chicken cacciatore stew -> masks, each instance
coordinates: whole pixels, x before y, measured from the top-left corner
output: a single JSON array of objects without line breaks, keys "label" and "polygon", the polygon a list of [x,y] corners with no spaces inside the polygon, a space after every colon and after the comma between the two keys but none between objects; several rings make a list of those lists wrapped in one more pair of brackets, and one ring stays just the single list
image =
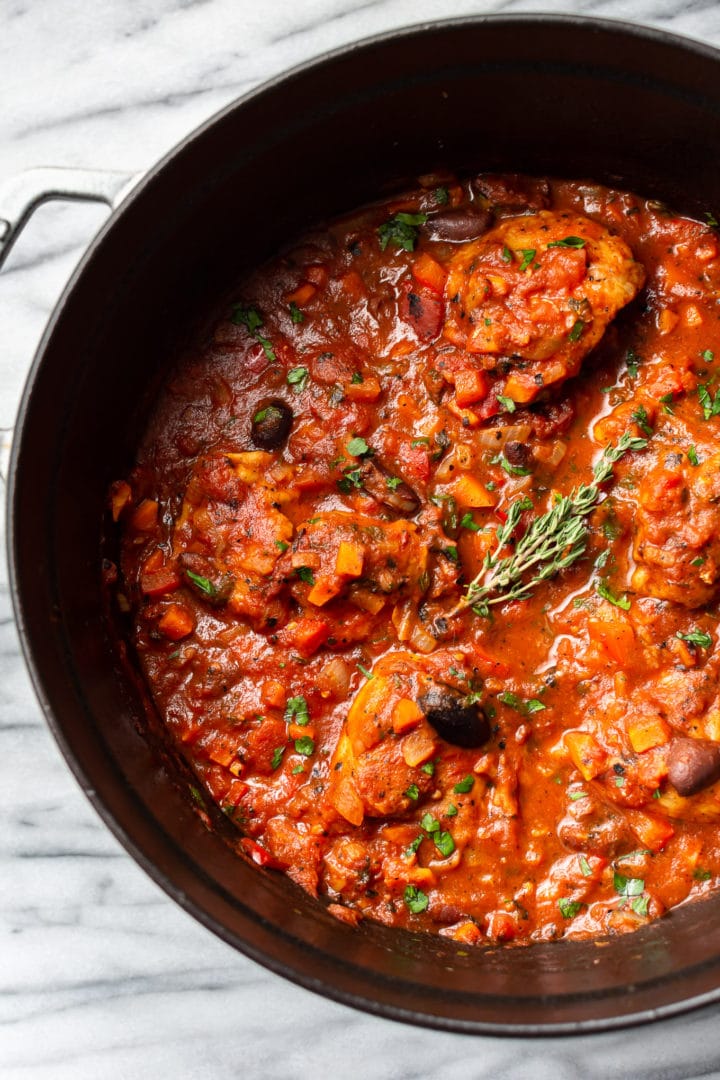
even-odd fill
[{"label": "chicken cacciatore stew", "polygon": [[362,209],[306,236],[248,277],[168,375],[129,476],[113,484],[108,502],[121,536],[120,567],[105,563],[105,574],[169,737],[198,778],[192,789],[203,813],[214,801],[236,828],[238,853],[289,876],[350,926],[367,917],[391,926],[438,933],[465,944],[579,938],[629,931],[716,887],[720,878],[720,255],[715,220],[693,221],[658,203],[589,183],[486,174],[468,180],[434,174],[400,197]]}]

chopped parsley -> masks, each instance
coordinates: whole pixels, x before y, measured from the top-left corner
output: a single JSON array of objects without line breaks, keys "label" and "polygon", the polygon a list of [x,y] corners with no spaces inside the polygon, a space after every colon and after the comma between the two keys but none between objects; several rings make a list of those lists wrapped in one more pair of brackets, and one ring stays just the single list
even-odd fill
[{"label": "chopped parsley", "polygon": [[434,762],[430,761],[421,766],[421,771],[425,773],[426,775],[433,776],[435,771],[435,766]]},{"label": "chopped parsley", "polygon": [[587,859],[585,855],[582,853],[579,857],[579,864],[582,875],[586,877],[591,876],[592,872],[591,868]]},{"label": "chopped parsley", "polygon": [[218,591],[215,585],[207,578],[197,574],[190,570],[185,570],[185,573],[189,580],[196,586],[199,591],[212,600],[217,597]]},{"label": "chopped parsley", "polygon": [[649,898],[644,896],[635,896],[631,902],[631,908],[638,916],[647,916],[648,912],[648,908]]},{"label": "chopped parsley", "polygon": [[613,883],[616,892],[621,896],[625,898],[631,898],[640,896],[643,892],[645,887],[644,879],[627,877],[614,870]]},{"label": "chopped parsley", "polygon": [[580,249],[584,247],[587,241],[577,236],[572,235],[560,240],[551,242],[547,246],[548,249],[553,248],[563,248]]},{"label": "chopped parsley", "polygon": [[585,321],[581,319],[576,319],[568,334],[568,340],[573,343],[577,342],[581,337],[586,325]]},{"label": "chopped parsley", "polygon": [[284,718],[288,722],[292,721],[301,726],[306,726],[309,722],[309,712],[306,700],[304,696],[299,695],[287,699]]},{"label": "chopped parsley", "polygon": [[287,542],[280,540],[276,540],[275,545],[277,546],[281,553],[283,553],[288,550],[289,546]]},{"label": "chopped parsley", "polygon": [[415,214],[400,212],[389,221],[379,226],[377,230],[381,250],[385,251],[390,243],[407,252],[411,252],[415,249],[418,233],[418,226],[424,224],[427,220],[427,215],[423,213]]},{"label": "chopped parsley", "polygon": [[644,406],[640,405],[631,415],[632,419],[648,437],[652,436],[653,430],[648,421],[649,420],[647,412]]},{"label": "chopped parsley", "polygon": [[703,360],[707,363],[712,363],[714,360],[714,352],[709,349],[705,349],[701,354]]},{"label": "chopped parsley", "polygon": [[404,902],[411,913],[415,914],[419,914],[427,910],[429,902],[427,895],[420,889],[416,886],[410,884],[405,887],[404,894]]},{"label": "chopped parsley", "polygon": [[513,258],[511,250],[506,246],[504,244],[502,252],[502,257],[504,261],[508,263],[512,262],[512,258]]},{"label": "chopped parsley", "polygon": [[404,794],[413,801],[417,801],[419,798],[419,789],[417,785],[413,783],[405,790]]},{"label": "chopped parsley", "polygon": [[408,858],[417,853],[418,850],[423,840],[423,836],[421,834],[416,837],[413,840],[405,851],[404,856]]},{"label": "chopped parsley", "polygon": [[473,788],[475,781],[474,775],[468,774],[460,781],[454,785],[453,789],[454,793],[461,794],[469,793]]},{"label": "chopped parsley", "polygon": [[374,678],[374,675],[366,668],[362,664],[358,663],[356,665],[358,669],[363,675],[367,679],[369,680]]},{"label": "chopped parsley", "polygon": [[558,900],[558,907],[563,918],[570,919],[574,918],[579,913],[583,906],[583,903],[579,901],[572,901],[568,899],[562,898]]},{"label": "chopped parsley", "polygon": [[523,257],[519,268],[520,272],[526,271],[530,266],[535,258],[536,253],[536,249],[519,249],[520,253]]},{"label": "chopped parsley", "polygon": [[274,770],[278,768],[282,760],[285,750],[285,746],[277,746],[273,752],[271,763],[271,769]]},{"label": "chopped parsley", "polygon": [[531,699],[527,701],[523,701],[519,696],[509,691],[506,691],[498,695],[498,700],[518,712],[530,715],[537,712],[545,710],[547,706],[537,699]]},{"label": "chopped parsley", "polygon": [[503,395],[497,395],[496,399],[501,406],[506,412],[513,413],[516,411],[516,402],[510,397]]},{"label": "chopped parsley", "polygon": [[438,205],[446,205],[449,200],[449,194],[448,189],[444,186],[440,186],[434,190],[434,194],[435,200]]},{"label": "chopped parsley", "polygon": [[712,398],[707,386],[702,384],[698,386],[698,397],[703,410],[703,416],[706,421],[720,413],[720,388],[716,392]]},{"label": "chopped parsley", "polygon": [[626,611],[630,609],[631,605],[631,601],[626,597],[616,596],[612,591],[606,581],[601,580],[596,583],[596,589],[599,595],[615,606]]},{"label": "chopped parsley", "polygon": [[403,482],[401,478],[397,477],[386,477],[386,486],[391,490],[396,490]]},{"label": "chopped parsley", "polygon": [[244,325],[262,346],[268,361],[273,362],[277,359],[269,340],[259,332],[259,328],[263,326],[263,320],[256,308],[242,305],[234,305],[231,316],[231,322],[237,325]]},{"label": "chopped parsley", "polygon": [[313,739],[308,736],[302,736],[294,741],[294,745],[295,751],[303,756],[308,757],[312,755],[315,749],[315,744]]},{"label": "chopped parsley", "polygon": [[687,457],[691,464],[696,467],[700,464],[696,449],[694,445],[691,445],[687,452]]},{"label": "chopped parsley", "polygon": [[482,527],[476,524],[470,512],[466,512],[460,522],[460,527],[467,529],[472,532],[477,532],[482,531]]},{"label": "chopped parsley", "polygon": [[346,447],[348,454],[354,457],[361,457],[369,455],[371,452],[370,448],[364,439],[358,436],[354,437],[348,442]]},{"label": "chopped parsley", "polygon": [[302,581],[310,585],[315,585],[315,580],[313,572],[311,568],[303,566],[296,568],[295,572]]},{"label": "chopped parsley", "polygon": [[293,300],[289,306],[289,310],[292,322],[296,324],[302,323],[305,319],[305,315],[295,302]]},{"label": "chopped parsley", "polygon": [[693,872],[693,878],[698,881],[706,881],[712,879],[712,874],[710,870],[697,867]]},{"label": "chopped parsley", "polygon": [[362,375],[359,371],[353,373],[351,380],[351,384],[358,385],[363,383],[364,379]]},{"label": "chopped parsley", "polygon": [[287,383],[294,388],[295,393],[300,393],[306,388],[309,378],[309,372],[307,368],[303,366],[298,366],[287,372]]},{"label": "chopped parsley", "polygon": [[450,817],[458,815],[458,809],[456,805],[451,803],[448,806],[445,812],[446,816],[450,816]]},{"label": "chopped parsley", "polygon": [[628,373],[631,378],[636,378],[638,374],[638,368],[641,358],[633,349],[629,349],[626,355],[626,365]]},{"label": "chopped parsley", "polygon": [[677,638],[695,646],[708,649],[712,646],[712,637],[707,633],[698,630],[694,630],[687,634],[679,632],[676,635]]},{"label": "chopped parsley", "polygon": [[507,459],[503,453],[499,453],[491,459],[491,464],[497,464],[507,473],[512,476],[523,476],[530,475],[531,469],[522,466],[512,465]]}]

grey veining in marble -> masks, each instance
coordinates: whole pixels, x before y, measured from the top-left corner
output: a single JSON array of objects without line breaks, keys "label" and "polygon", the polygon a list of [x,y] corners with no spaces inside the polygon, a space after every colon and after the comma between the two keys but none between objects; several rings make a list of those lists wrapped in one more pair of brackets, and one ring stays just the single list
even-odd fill
[{"label": "grey veining in marble", "polygon": [[[96,1080],[254,1078],[281,1080],[349,1075],[385,1080],[468,1078],[559,1080],[622,1078],[661,1080],[720,1077],[720,1006],[647,1028],[588,1038],[520,1041],[466,1037],[412,1029],[337,1006],[283,981],[232,951],[173,904],[126,855],[96,816],[70,775],[43,723],[19,654],[3,563],[0,576],[0,1073],[3,1080]],[[565,11],[633,19],[720,44],[720,4],[706,0],[579,0],[574,3],[446,0],[44,0],[0,0],[0,180],[35,164],[80,165],[137,170],[148,166],[188,131],[244,91],[295,63],[356,38],[429,18],[482,12]],[[25,373],[53,303],[107,211],[92,205],[58,205],[41,208],[17,246],[0,278],[0,433],[11,426]]]}]

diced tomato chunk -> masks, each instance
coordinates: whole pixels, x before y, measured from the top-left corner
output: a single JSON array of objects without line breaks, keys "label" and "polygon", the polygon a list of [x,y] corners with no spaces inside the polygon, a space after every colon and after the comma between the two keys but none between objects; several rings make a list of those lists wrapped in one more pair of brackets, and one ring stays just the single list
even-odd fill
[{"label": "diced tomato chunk", "polygon": [[171,604],[165,611],[158,622],[158,629],[164,636],[173,641],[178,641],[192,633],[195,625],[193,615],[183,604]]},{"label": "diced tomato chunk", "polygon": [[455,377],[455,398],[458,406],[463,407],[472,405],[486,397],[489,389],[489,381],[487,376],[482,370],[474,369],[465,369],[458,372]]}]

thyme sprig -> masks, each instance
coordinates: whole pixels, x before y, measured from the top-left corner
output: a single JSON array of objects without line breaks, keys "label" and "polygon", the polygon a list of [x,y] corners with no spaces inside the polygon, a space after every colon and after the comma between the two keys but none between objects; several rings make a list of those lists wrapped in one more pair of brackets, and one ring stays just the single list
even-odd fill
[{"label": "thyme sprig", "polygon": [[449,613],[450,618],[470,607],[478,615],[488,617],[491,605],[509,601],[528,599],[536,586],[569,566],[585,553],[589,532],[586,518],[598,504],[602,496],[601,486],[613,475],[613,466],[629,451],[637,451],[647,447],[647,440],[632,436],[626,431],[615,446],[609,445],[593,468],[594,482],[581,485],[565,496],[559,496],[549,511],[533,519],[511,555],[501,557],[501,553],[510,540],[523,512],[533,507],[528,497],[520,498],[510,505],[505,523],[495,531],[495,549],[486,554],[481,571],[468,585],[465,595]]}]

